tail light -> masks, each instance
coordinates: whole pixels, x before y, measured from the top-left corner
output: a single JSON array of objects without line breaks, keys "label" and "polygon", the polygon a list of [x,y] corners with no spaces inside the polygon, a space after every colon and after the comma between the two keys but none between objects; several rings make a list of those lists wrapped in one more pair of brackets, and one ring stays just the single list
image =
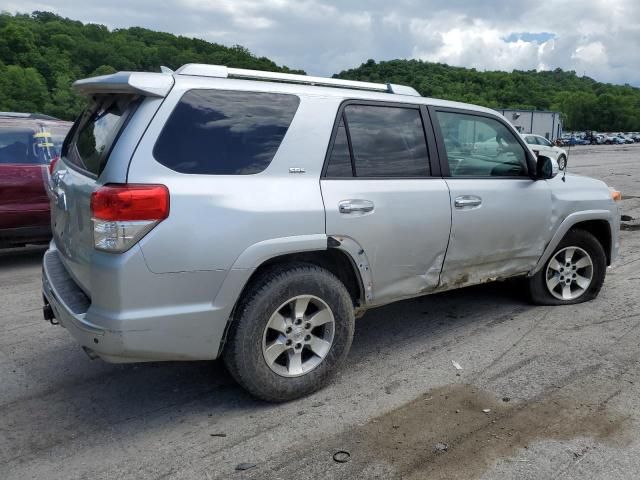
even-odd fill
[{"label": "tail light", "polygon": [[99,250],[117,253],[124,252],[130,248],[169,215],[170,196],[167,187],[163,185],[135,184],[107,184],[91,194],[91,209],[93,225],[94,247]]},{"label": "tail light", "polygon": [[53,157],[49,164],[48,168],[49,170],[49,174],[52,175],[55,168],[55,166],[60,157],[58,156],[54,156],[56,157]]}]

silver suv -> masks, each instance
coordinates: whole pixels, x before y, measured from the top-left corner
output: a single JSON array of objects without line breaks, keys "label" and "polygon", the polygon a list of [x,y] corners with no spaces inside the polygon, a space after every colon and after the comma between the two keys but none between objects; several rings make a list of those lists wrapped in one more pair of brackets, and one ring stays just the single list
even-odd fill
[{"label": "silver suv", "polygon": [[507,121],[491,109],[422,97],[410,87],[244,70],[189,63],[175,72],[155,73],[125,72],[77,81],[74,88],[89,98],[89,106],[74,124],[50,179],[53,240],[43,260],[44,318],[65,326],[90,357],[113,362],[215,359],[221,355],[233,377],[252,394],[275,402],[295,398],[322,387],[348,354],[354,330],[354,318],[370,308],[403,299],[509,277],[524,276],[533,303],[562,306],[595,298],[604,282],[606,268],[617,255],[619,220],[615,195],[603,182],[573,175],[560,175],[554,159],[535,155]]}]

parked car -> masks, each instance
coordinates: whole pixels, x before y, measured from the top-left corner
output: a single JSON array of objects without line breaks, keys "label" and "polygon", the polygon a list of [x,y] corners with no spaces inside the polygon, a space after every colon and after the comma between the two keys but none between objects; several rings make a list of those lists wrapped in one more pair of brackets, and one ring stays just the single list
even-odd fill
[{"label": "parked car", "polygon": [[566,166],[567,154],[565,150],[553,144],[543,136],[532,134],[524,134],[523,137],[525,141],[531,148],[535,154],[543,154],[556,160],[561,170],[564,170],[565,166]]},{"label": "parked car", "polygon": [[0,247],[21,246],[30,243],[47,243],[51,238],[49,199],[45,190],[45,184],[48,173],[47,169],[51,161],[59,156],[63,139],[72,124],[41,115],[0,112]]},{"label": "parked car", "polygon": [[568,141],[564,144],[571,146],[578,145],[589,145],[590,143],[589,141],[579,137],[570,137]]},{"label": "parked car", "polygon": [[234,378],[253,395],[272,401],[289,400],[309,393],[324,385],[348,355],[356,318],[368,309],[399,300],[510,277],[523,277],[534,303],[564,306],[596,298],[603,284],[607,267],[618,252],[619,212],[612,193],[602,181],[574,175],[559,178],[556,160],[540,154],[537,159],[511,123],[489,108],[422,97],[411,87],[189,64],[172,73],[122,72],[75,82],[76,91],[90,99],[88,108],[76,122],[52,174],[54,238],[43,260],[44,318],[61,323],[91,357],[116,362],[213,359],[221,355]]}]

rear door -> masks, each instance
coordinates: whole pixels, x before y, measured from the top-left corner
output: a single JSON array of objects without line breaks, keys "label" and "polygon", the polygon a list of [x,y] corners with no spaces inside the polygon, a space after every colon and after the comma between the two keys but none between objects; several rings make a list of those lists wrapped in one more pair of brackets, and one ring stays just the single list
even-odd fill
[{"label": "rear door", "polygon": [[356,242],[368,261],[372,278],[370,303],[380,303],[429,291],[437,287],[450,229],[450,210],[449,193],[445,182],[440,176],[432,130],[429,123],[427,110],[416,105],[350,101],[342,105],[338,114],[321,182],[322,193],[326,212],[326,231],[328,235],[342,239],[346,237]]},{"label": "rear door", "polygon": [[131,95],[97,95],[90,105],[74,124],[63,146],[61,161],[57,162],[55,170],[51,177],[52,202],[51,217],[53,235],[57,247],[69,272],[86,292],[90,292],[89,277],[89,260],[93,250],[93,232],[90,205],[91,195],[98,185],[98,179],[105,168],[112,149],[124,125],[137,104],[137,98]]},{"label": "rear door", "polygon": [[0,126],[0,229],[4,230],[13,229],[31,229],[47,226],[49,221],[49,208],[48,199],[44,187],[48,162],[49,158],[46,154],[46,140],[35,123],[29,126],[25,120],[15,120]]},{"label": "rear door", "polygon": [[552,219],[550,190],[546,181],[535,181],[530,174],[536,162],[520,136],[498,116],[457,109],[431,108],[437,137],[442,171],[451,192],[452,221],[451,236],[443,268],[441,281],[443,288],[463,286],[528,272],[538,261],[548,240]]}]

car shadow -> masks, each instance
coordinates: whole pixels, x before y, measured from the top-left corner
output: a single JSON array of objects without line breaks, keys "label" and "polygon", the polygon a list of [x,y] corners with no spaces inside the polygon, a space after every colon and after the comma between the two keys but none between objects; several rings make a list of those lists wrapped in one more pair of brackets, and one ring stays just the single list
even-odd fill
[{"label": "car shadow", "polygon": [[[299,408],[295,402],[283,405],[273,404],[255,399],[238,386],[226,371],[222,361],[170,362],[112,365],[98,360],[91,362],[70,340],[44,347],[40,354],[43,362],[59,362],[54,373],[48,376],[45,365],[35,360],[30,363],[32,369],[43,368],[35,376],[45,378],[48,384],[40,385],[40,392],[9,405],[12,427],[16,434],[23,433],[32,446],[40,441],[31,436],[34,427],[44,434],[41,438],[53,439],[56,445],[66,444],[84,433],[89,435],[119,427],[137,430],[153,429],[166,422],[179,422],[186,418],[223,418],[236,412],[250,411],[254,415],[282,408]],[[429,352],[436,348],[433,338],[434,334],[446,341],[454,341],[458,330],[469,323],[478,322],[478,328],[527,308],[518,282],[510,281],[467,288],[395,303],[370,311],[357,321],[353,345],[347,364],[358,369],[375,360],[382,350],[391,352],[403,343],[411,342]],[[324,398],[341,385],[342,377],[338,376],[331,386],[317,398]],[[56,423],[50,423],[51,411],[56,411]],[[15,446],[17,454],[21,449],[19,441]]]},{"label": "car shadow", "polygon": [[37,266],[42,263],[42,258],[47,248],[47,245],[35,245],[31,246],[18,248],[4,248],[0,249],[0,272],[6,268]]}]

